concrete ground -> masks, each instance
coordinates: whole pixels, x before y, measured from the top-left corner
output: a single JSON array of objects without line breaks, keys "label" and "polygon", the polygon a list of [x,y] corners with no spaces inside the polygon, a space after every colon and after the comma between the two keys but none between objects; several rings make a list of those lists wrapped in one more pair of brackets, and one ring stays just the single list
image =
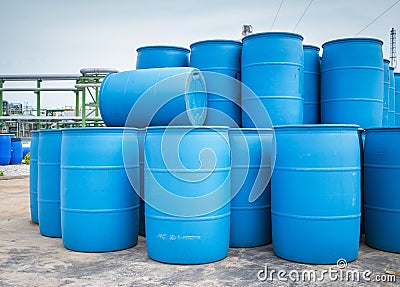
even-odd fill
[{"label": "concrete ground", "polygon": [[[25,177],[0,181],[0,286],[99,286],[267,286],[379,286],[400,286],[400,276],[395,277],[396,283],[375,282],[380,279],[394,280],[386,272],[400,272],[400,255],[376,250],[369,247],[362,240],[358,259],[343,269],[333,266],[297,264],[275,257],[271,245],[246,249],[230,249],[228,257],[221,261],[208,264],[188,266],[162,264],[151,260],[147,256],[144,237],[139,237],[138,245],[130,249],[116,252],[91,254],[69,251],[63,247],[61,239],[47,238],[39,234],[38,226],[30,222],[29,205],[29,179]],[[275,273],[272,280],[267,279],[263,281],[265,265],[268,269],[271,276],[271,270],[284,270],[287,274],[281,276],[288,281],[278,280]],[[345,279],[349,270],[360,272],[360,283]],[[302,280],[303,270],[314,271],[318,278],[314,281]],[[326,273],[323,282],[319,280],[323,271],[330,269],[339,273],[331,273],[332,281]]]}]

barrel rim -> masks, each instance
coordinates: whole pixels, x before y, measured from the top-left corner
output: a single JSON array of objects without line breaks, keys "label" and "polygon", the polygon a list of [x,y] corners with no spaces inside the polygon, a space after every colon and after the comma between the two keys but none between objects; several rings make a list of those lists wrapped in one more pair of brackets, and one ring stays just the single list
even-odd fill
[{"label": "barrel rim", "polygon": [[390,132],[399,131],[400,133],[400,128],[399,126],[395,126],[393,127],[378,127],[366,128],[365,131],[368,132],[372,132],[370,131],[377,132],[383,132],[392,131]]},{"label": "barrel rim", "polygon": [[211,130],[229,130],[229,127],[227,126],[202,126],[198,125],[200,126],[157,126],[145,127],[147,133],[147,131],[166,130],[198,130],[202,129]]},{"label": "barrel rim", "polygon": [[[396,76],[400,76],[400,72],[394,72],[395,77]],[[393,66],[393,68],[394,68],[394,67]]]},{"label": "barrel rim", "polygon": [[14,136],[14,134],[8,133],[0,133],[0,136]]},{"label": "barrel rim", "polygon": [[380,44],[383,45],[383,41],[379,39],[375,38],[363,37],[354,37],[352,38],[343,38],[331,40],[327,42],[325,42],[322,46],[322,48],[327,47],[325,46],[337,44],[344,42],[375,42]]},{"label": "barrel rim", "polygon": [[42,129],[44,130],[39,130],[39,134],[48,133],[61,133],[62,131],[62,129]]},{"label": "barrel rim", "polygon": [[382,60],[386,63],[390,64],[390,60],[385,58]]},{"label": "barrel rim", "polygon": [[136,49],[136,53],[137,51],[138,53],[144,50],[151,50],[162,49],[173,50],[180,51],[184,51],[188,53],[190,53],[190,50],[187,48],[178,46],[168,45],[151,45],[147,46],[143,46]]},{"label": "barrel rim", "polygon": [[245,36],[242,40],[242,42],[246,41],[252,38],[264,37],[273,36],[285,36],[287,37],[300,39],[301,41],[304,40],[304,37],[299,34],[291,32],[261,32],[259,33],[252,34]]},{"label": "barrel rim", "polygon": [[68,132],[76,132],[95,131],[118,131],[123,131],[121,132],[130,131],[137,131],[140,129],[133,127],[80,127],[78,128],[66,128],[62,129],[63,134],[64,133]]},{"label": "barrel rim", "polygon": [[208,40],[202,40],[195,42],[190,45],[190,49],[191,49],[195,46],[206,44],[233,44],[241,47],[243,45],[242,42],[238,41],[239,40],[221,39],[210,39]]},{"label": "barrel rim", "polygon": [[354,129],[358,130],[360,127],[359,125],[351,124],[305,124],[303,125],[282,125],[274,126],[274,130],[293,129],[323,129],[330,128],[334,129],[335,128],[339,128]]},{"label": "barrel rim", "polygon": [[394,72],[394,67],[393,66],[389,66],[389,70],[393,70]]},{"label": "barrel rim", "polygon": [[314,50],[319,51],[320,51],[320,47],[319,47],[315,45],[307,44],[303,44],[303,50],[306,49]]},{"label": "barrel rim", "polygon": [[236,127],[234,128],[229,128],[229,132],[245,132],[247,131],[254,132],[252,131],[256,132],[260,131],[262,132],[269,131],[273,132],[274,128],[270,127],[272,128],[249,128],[251,127],[245,128]]}]

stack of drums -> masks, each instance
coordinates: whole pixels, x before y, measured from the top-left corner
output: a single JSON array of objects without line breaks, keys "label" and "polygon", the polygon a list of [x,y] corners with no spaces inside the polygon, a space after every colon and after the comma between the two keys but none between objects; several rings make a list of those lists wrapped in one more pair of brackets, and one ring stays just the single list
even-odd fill
[{"label": "stack of drums", "polygon": [[335,264],[340,257],[348,262],[357,259],[360,233],[360,149],[358,131],[358,126],[348,125],[303,125],[301,126],[284,126],[275,128],[277,152],[276,162],[272,180],[272,193],[271,197],[272,211],[272,241],[275,254],[282,258],[303,263],[322,264]]},{"label": "stack of drums", "polygon": [[238,128],[229,130],[229,137],[231,148],[232,159],[231,182],[231,219],[230,242],[230,247],[251,247],[264,245],[271,242],[271,188],[269,183],[271,176],[271,156],[275,147],[273,144],[273,129]]},{"label": "stack of drums", "polygon": [[242,127],[270,127],[270,123],[267,120],[262,108],[263,107],[268,113],[273,125],[303,124],[303,101],[304,69],[304,59],[302,42],[303,37],[299,35],[291,33],[275,32],[267,32],[265,33],[252,34],[243,38],[242,62],[242,78],[243,86],[246,86],[252,90],[254,94],[242,87],[242,96],[241,100],[242,110]]},{"label": "stack of drums", "polygon": [[38,156],[38,212],[40,233],[45,236],[54,237],[61,237],[61,226],[60,203],[60,165],[61,145],[62,135],[60,130],[41,130],[39,133]]},{"label": "stack of drums", "polygon": [[35,223],[39,223],[38,218],[38,198],[37,194],[38,188],[38,158],[39,136],[39,131],[31,131],[30,156],[30,202],[31,220]]},{"label": "stack of drums", "polygon": [[205,121],[205,125],[220,125],[232,127],[239,127],[241,123],[240,94],[240,59],[242,48],[241,42],[230,40],[207,40],[194,43],[190,46],[191,50],[190,59],[190,66],[197,68],[201,71],[205,79],[208,95],[207,115]]},{"label": "stack of drums", "polygon": [[145,190],[146,244],[149,257],[157,261],[181,264],[197,264],[217,261],[227,256],[229,245],[230,217],[230,174],[231,152],[229,143],[227,127],[155,127],[147,128],[145,139],[145,165],[144,169],[145,181]]},{"label": "stack of drums", "polygon": [[322,123],[333,124],[356,124],[363,128],[380,126],[382,125],[383,103],[383,81],[384,75],[382,47],[383,42],[377,39],[363,38],[348,38],[335,40],[328,42],[323,45],[323,53],[321,65],[321,119]]},{"label": "stack of drums", "polygon": [[374,248],[387,251],[400,253],[400,183],[398,179],[400,175],[400,151],[398,147],[400,146],[400,128],[387,128],[385,129],[367,129],[366,133],[364,167],[364,186],[365,196],[364,201],[365,223],[365,231],[367,244]]},{"label": "stack of drums", "polygon": [[315,46],[309,45],[303,45],[304,55],[304,97],[303,120],[303,124],[316,124],[320,123],[320,65],[319,48]]},{"label": "stack of drums", "polygon": [[111,128],[77,128],[62,130],[63,136],[61,154],[61,222],[63,243],[66,248],[77,251],[92,252],[101,252],[125,249],[136,245],[138,236],[139,212],[139,197],[133,188],[130,179],[138,181],[139,177],[139,157],[137,133],[137,129]]}]

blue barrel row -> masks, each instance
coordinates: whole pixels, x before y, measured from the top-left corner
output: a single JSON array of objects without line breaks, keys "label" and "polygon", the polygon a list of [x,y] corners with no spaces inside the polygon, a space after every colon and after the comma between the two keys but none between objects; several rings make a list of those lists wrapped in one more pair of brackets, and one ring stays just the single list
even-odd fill
[{"label": "blue barrel row", "polygon": [[[229,246],[248,247],[267,244],[271,242],[270,219],[270,187],[264,173],[271,173],[272,130],[234,129],[228,133],[228,127],[176,127],[172,128],[152,127],[146,131],[128,128],[81,128],[58,130],[44,130],[32,133],[31,147],[32,153],[31,178],[31,214],[33,222],[39,222],[40,233],[45,236],[62,238],[65,247],[72,250],[90,252],[111,251],[130,247],[136,244],[139,227],[139,197],[143,183],[146,196],[146,231],[149,256],[158,261],[190,264],[214,261],[226,257]],[[196,254],[175,254],[176,246],[199,250]],[[209,165],[208,154],[202,155],[204,150],[210,149],[216,157],[217,166]],[[179,144],[180,163],[185,166],[178,166],[173,153],[177,140]],[[183,197],[185,204],[174,204],[175,197],[169,198],[170,192]],[[232,149],[232,167],[234,175],[231,189],[231,145]],[[248,198],[252,192],[256,201],[249,203]],[[198,166],[198,154],[205,164]],[[202,202],[195,201],[199,195],[206,199]],[[206,180],[191,179],[192,175]],[[230,205],[231,194],[236,195]],[[163,197],[163,190],[168,190],[167,194]],[[242,231],[249,227],[249,233]],[[143,159],[143,169],[139,171]],[[250,161],[250,169],[245,167]],[[243,150],[243,143],[248,147]],[[258,184],[252,187],[255,180]],[[189,147],[192,152],[187,154]]]},{"label": "blue barrel row", "polygon": [[[143,168],[147,245],[149,256],[154,260],[171,263],[194,264],[215,261],[225,257],[229,247],[250,247],[273,243],[274,252],[279,256],[290,260],[309,263],[330,264],[341,258],[351,261],[357,258],[360,233],[361,183],[361,159],[359,130],[357,126],[345,125],[276,126],[274,135],[271,129],[231,129],[220,127],[153,127],[146,129],[143,148],[144,164]],[[63,238],[64,245],[72,250],[95,252],[116,250],[135,246],[139,225],[139,198],[131,186],[139,186],[140,147],[136,129],[101,128],[39,131],[39,214],[40,230],[43,235]],[[365,224],[367,243],[373,247],[398,253],[397,229],[391,225],[400,207],[395,199],[397,190],[391,188],[389,177],[396,178],[397,161],[396,148],[400,133],[398,129],[368,129],[365,145]],[[271,174],[275,145],[276,138],[276,160],[271,187],[268,178]],[[175,251],[183,249],[198,250],[188,254]],[[388,232],[394,232],[394,238],[389,240]],[[383,187],[385,192],[376,193],[377,188]],[[307,247],[297,248],[307,241]],[[100,147],[95,144],[100,141],[104,144]]]},{"label": "blue barrel row", "polygon": [[0,132],[0,165],[19,164],[23,163],[22,162],[23,156],[23,150],[22,143],[20,138],[16,138],[13,134],[1,134]]}]

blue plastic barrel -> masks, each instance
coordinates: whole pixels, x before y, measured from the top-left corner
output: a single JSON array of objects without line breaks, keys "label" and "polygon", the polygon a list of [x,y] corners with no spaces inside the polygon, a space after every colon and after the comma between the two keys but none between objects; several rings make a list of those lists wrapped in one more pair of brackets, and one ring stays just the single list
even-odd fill
[{"label": "blue plastic barrel", "polygon": [[199,70],[194,68],[160,68],[158,69],[146,69],[108,74],[103,80],[100,88],[99,101],[100,113],[105,124],[110,127],[120,127],[124,126],[139,127],[146,127],[150,125],[176,125],[185,124],[189,125],[194,124],[199,125],[203,124],[206,116],[207,98],[204,80]]},{"label": "blue plastic barrel", "polygon": [[389,80],[390,78],[389,85],[389,92],[388,111],[388,127],[392,127],[395,126],[395,82],[394,71],[394,67],[389,67]]},{"label": "blue plastic barrel", "polygon": [[139,177],[139,157],[137,133],[137,129],[111,128],[75,128],[63,130],[63,137],[61,153],[61,207],[63,239],[63,243],[66,248],[77,251],[90,252],[104,252],[125,249],[136,245],[138,236],[139,216],[139,199],[127,176]]},{"label": "blue plastic barrel", "polygon": [[[297,34],[280,32],[267,32],[265,33],[252,34],[243,38],[242,59],[242,80],[243,84],[248,86],[257,96],[269,113],[273,125],[302,124],[303,120],[303,101],[304,69],[304,59],[302,42],[303,37]],[[255,109],[254,105],[258,105],[259,101],[250,94],[242,91],[242,107],[246,110],[251,110]],[[253,127],[252,121],[246,113],[242,113],[242,127]]]},{"label": "blue plastic barrel", "polygon": [[400,184],[399,180],[400,172],[400,128],[382,128],[380,129],[366,129],[366,135],[364,161],[364,186],[365,196],[364,201],[366,243],[374,248],[391,252],[400,253]]},{"label": "blue plastic barrel", "polygon": [[22,147],[23,151],[23,159],[26,155],[26,154],[30,153],[30,147],[28,146],[25,147],[25,146]]},{"label": "blue plastic barrel", "polygon": [[303,45],[304,57],[304,96],[303,119],[303,124],[316,124],[320,123],[320,61],[319,52],[320,48],[315,46],[309,45]]},{"label": "blue plastic barrel", "polygon": [[389,90],[390,82],[389,67],[390,61],[386,59],[384,59],[384,79],[383,84],[384,88],[383,105],[383,111],[382,126],[387,128],[388,124],[389,104]]},{"label": "blue plastic barrel", "polygon": [[160,68],[175,67],[185,67],[189,66],[189,56],[190,50],[182,47],[170,46],[160,46],[147,46],[141,47],[136,50],[137,52],[136,69]]},{"label": "blue plastic barrel", "polygon": [[384,78],[383,66],[382,41],[377,39],[365,38],[349,38],[330,41],[323,45],[323,53],[321,67],[321,119],[322,123],[333,124],[356,124],[363,128],[381,126],[382,122],[383,98],[383,76]]},{"label": "blue plastic barrel", "polygon": [[154,127],[146,129],[145,144],[145,187],[144,185],[146,228],[146,244],[149,257],[154,260],[167,263],[186,264],[198,264],[212,262],[225,258],[228,252],[229,244],[230,216],[230,150],[227,127],[208,127]]},{"label": "blue plastic barrel", "polygon": [[7,165],[10,163],[11,155],[11,134],[0,134],[0,165]]},{"label": "blue plastic barrel", "polygon": [[21,164],[23,158],[23,154],[22,143],[20,138],[14,138],[11,138],[11,155],[10,164]]},{"label": "blue plastic barrel", "polygon": [[62,135],[61,130],[39,130],[39,137],[38,160],[38,203],[39,225],[40,233],[45,236],[54,237],[61,237],[61,226],[60,203],[60,159]]},{"label": "blue plastic barrel", "polygon": [[231,40],[206,40],[194,43],[190,46],[191,50],[190,59],[190,66],[197,68],[202,71],[205,79],[208,93],[208,104],[207,115],[205,121],[205,125],[220,125],[233,127],[237,127],[241,125],[240,90],[240,78],[241,65],[240,61],[242,48],[242,42]]},{"label": "blue plastic barrel", "polygon": [[395,83],[395,97],[394,101],[395,105],[395,126],[400,126],[400,73],[394,73]]},{"label": "blue plastic barrel", "polygon": [[[230,247],[252,247],[264,245],[271,242],[271,191],[269,182],[271,177],[271,158],[273,158],[273,133],[272,129],[265,129],[239,128],[229,130],[229,137],[231,149],[232,162],[231,171],[231,196],[233,197],[231,201],[231,220]],[[256,199],[251,197],[252,192]]]},{"label": "blue plastic barrel", "polygon": [[39,223],[38,212],[38,193],[37,195],[38,187],[38,158],[39,136],[39,132],[33,130],[31,131],[30,154],[30,204],[31,220],[35,223]]},{"label": "blue plastic barrel", "polygon": [[338,259],[342,258],[349,262],[357,258],[360,234],[360,172],[360,145],[357,125],[304,125],[302,126],[284,126],[275,128],[277,153],[275,167],[272,178],[271,198],[272,212],[272,236],[273,248],[276,255],[282,258],[298,262],[316,264],[335,264]]},{"label": "blue plastic barrel", "polygon": [[144,197],[144,139],[146,130],[144,129],[139,129],[138,132],[139,155],[140,177],[140,198],[139,219],[139,235],[144,236],[145,236],[145,216],[144,212],[145,208],[145,204],[143,199]]}]

